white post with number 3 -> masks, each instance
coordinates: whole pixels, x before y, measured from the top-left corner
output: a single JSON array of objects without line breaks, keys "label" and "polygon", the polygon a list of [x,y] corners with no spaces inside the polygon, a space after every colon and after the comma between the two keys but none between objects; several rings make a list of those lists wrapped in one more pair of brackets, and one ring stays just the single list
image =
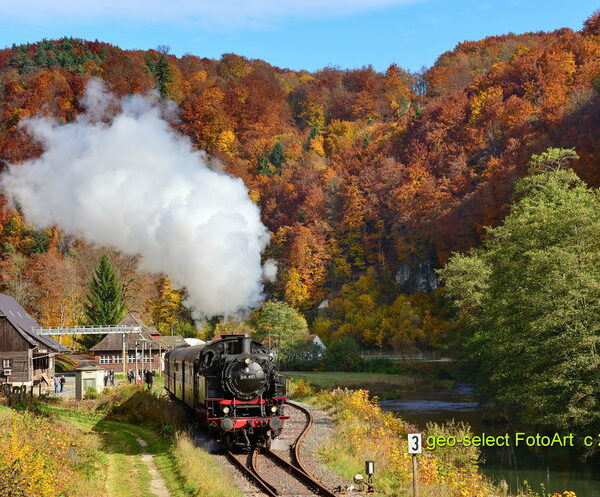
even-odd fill
[{"label": "white post with number 3", "polygon": [[408,454],[422,454],[422,435],[419,433],[407,434],[408,442]]},{"label": "white post with number 3", "polygon": [[418,475],[417,454],[422,454],[422,435],[419,433],[407,434],[408,446],[408,453],[412,455],[413,484],[413,497],[418,497]]}]

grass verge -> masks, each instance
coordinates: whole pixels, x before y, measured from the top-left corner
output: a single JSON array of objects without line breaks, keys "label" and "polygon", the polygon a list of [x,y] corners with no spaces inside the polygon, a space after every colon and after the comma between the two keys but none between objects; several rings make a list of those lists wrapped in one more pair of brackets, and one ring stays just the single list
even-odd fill
[{"label": "grass verge", "polygon": [[[12,409],[0,408],[0,495],[48,497],[151,497],[150,485],[151,479],[147,464],[142,460],[142,449],[137,439],[143,439],[147,444],[146,448],[172,497],[241,497],[241,493],[208,453],[194,445],[192,437],[185,431],[187,419],[181,408],[154,392],[150,392],[134,385],[123,385],[106,391],[96,399],[79,402],[63,402],[58,399],[33,399]],[[21,462],[32,459],[32,454],[42,454],[42,458],[25,467],[20,466]],[[48,437],[39,435],[47,432],[51,434],[48,443]],[[11,489],[11,493],[3,493],[3,489]]]}]

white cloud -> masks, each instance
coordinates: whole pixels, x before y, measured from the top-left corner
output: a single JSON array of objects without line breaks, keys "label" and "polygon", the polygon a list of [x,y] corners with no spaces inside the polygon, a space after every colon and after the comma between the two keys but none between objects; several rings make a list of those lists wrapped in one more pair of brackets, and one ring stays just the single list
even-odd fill
[{"label": "white cloud", "polygon": [[43,23],[74,20],[80,21],[121,20],[136,22],[145,21],[209,28],[258,27],[285,21],[286,19],[335,17],[375,10],[389,6],[413,3],[420,0],[306,0],[302,1],[286,0],[174,0],[170,1],[160,0],[23,0],[19,2],[0,1],[0,18],[13,20],[20,23],[27,22]]}]

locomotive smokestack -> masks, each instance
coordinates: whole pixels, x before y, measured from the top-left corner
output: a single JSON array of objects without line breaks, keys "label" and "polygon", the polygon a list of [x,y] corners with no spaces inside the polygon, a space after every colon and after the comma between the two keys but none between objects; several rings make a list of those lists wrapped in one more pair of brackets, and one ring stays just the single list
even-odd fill
[{"label": "locomotive smokestack", "polygon": [[245,337],[241,337],[241,353],[246,354],[251,354],[251,345],[252,339],[247,336],[243,336]]}]

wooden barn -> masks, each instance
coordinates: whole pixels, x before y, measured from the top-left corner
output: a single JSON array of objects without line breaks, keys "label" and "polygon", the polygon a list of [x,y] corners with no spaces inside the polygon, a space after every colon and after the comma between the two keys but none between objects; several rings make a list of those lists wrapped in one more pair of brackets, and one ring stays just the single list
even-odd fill
[{"label": "wooden barn", "polygon": [[14,298],[7,295],[0,295],[0,384],[7,384],[30,387],[39,386],[39,390],[53,388],[54,368],[54,357],[57,353],[69,350],[49,337],[40,335],[33,331],[40,326],[34,321]]}]

